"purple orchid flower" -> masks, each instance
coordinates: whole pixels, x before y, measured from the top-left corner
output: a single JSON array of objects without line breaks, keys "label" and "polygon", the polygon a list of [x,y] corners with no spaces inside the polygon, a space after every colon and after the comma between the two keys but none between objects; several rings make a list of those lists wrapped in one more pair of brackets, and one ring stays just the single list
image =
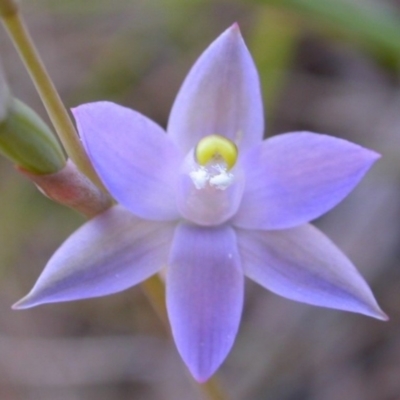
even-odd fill
[{"label": "purple orchid flower", "polygon": [[119,204],[89,221],[68,238],[52,257],[31,292],[16,304],[15,308],[29,308],[40,304],[103,296],[130,288],[166,267],[166,300],[173,336],[180,354],[197,381],[205,381],[218,369],[232,347],[241,318],[245,275],[271,291],[290,299],[310,304],[355,312],[381,319],[387,318],[377,304],[369,287],[346,256],[325,236],[308,222],[330,210],[350,192],[379,157],[376,153],[344,140],[310,132],[289,133],[263,140],[263,109],[258,74],[236,23],[214,41],[191,69],[173,105],[166,134],[163,129],[138,112],[107,102],[85,104],[73,110],[84,146],[100,177]]}]

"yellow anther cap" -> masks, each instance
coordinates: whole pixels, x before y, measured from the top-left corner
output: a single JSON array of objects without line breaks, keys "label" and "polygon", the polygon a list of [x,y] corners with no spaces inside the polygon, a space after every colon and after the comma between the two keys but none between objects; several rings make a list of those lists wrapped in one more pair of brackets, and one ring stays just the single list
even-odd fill
[{"label": "yellow anther cap", "polygon": [[236,145],[230,140],[220,135],[215,134],[207,136],[200,140],[196,147],[195,152],[196,159],[199,164],[204,166],[211,162],[215,161],[217,162],[221,159],[226,165],[228,170],[232,168],[235,164],[237,160],[238,154],[238,150]]}]

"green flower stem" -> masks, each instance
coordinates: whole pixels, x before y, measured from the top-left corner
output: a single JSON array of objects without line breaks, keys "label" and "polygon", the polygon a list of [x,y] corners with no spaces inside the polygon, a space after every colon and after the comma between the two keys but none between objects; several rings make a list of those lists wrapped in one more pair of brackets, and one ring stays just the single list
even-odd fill
[{"label": "green flower stem", "polygon": [[158,316],[169,333],[169,323],[167,315],[167,311],[165,301],[165,288],[164,283],[158,275],[154,275],[142,283],[141,287],[152,306]]},{"label": "green flower stem", "polygon": [[199,385],[204,394],[210,399],[215,400],[228,400],[228,398],[226,394],[222,392],[221,385],[220,387],[219,383],[215,377],[211,377],[206,383]]},{"label": "green flower stem", "polygon": [[[12,8],[12,2],[4,0],[0,2],[0,11],[3,22],[11,38],[33,81],[57,133],[67,153],[78,168],[82,172],[100,188],[106,191],[102,183],[93,168],[81,144],[72,122],[50,78],[31,39],[21,16],[19,15],[17,7]],[[3,3],[10,5],[5,11]]]},{"label": "green flower stem", "polygon": [[[171,334],[169,325],[165,300],[165,286],[163,280],[157,275],[155,275],[148,279],[141,284],[142,289],[166,328],[169,334]],[[228,400],[227,396],[223,391],[216,378],[212,377],[205,384],[199,384],[193,380],[191,381],[202,393],[205,399],[210,400]]]}]

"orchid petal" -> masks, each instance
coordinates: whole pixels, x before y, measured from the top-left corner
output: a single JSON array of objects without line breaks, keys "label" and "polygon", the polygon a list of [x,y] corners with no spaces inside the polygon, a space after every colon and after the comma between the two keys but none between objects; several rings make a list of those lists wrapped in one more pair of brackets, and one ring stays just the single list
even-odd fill
[{"label": "orchid petal", "polygon": [[243,166],[246,176],[246,186],[244,191],[241,205],[234,220],[234,225],[250,229],[279,229],[290,228],[307,222],[320,216],[338,204],[359,182],[371,166],[380,157],[377,153],[347,141],[325,135],[303,132],[280,135],[267,140],[247,152],[242,159]]},{"label": "orchid petal", "polygon": [[115,199],[139,217],[152,220],[168,220],[176,218],[178,214],[175,203],[174,192],[177,173],[182,157],[178,149],[165,133],[158,125],[139,113],[124,107],[108,102],[98,102],[82,105],[74,109],[73,113],[76,119],[78,128],[87,152],[97,172]]},{"label": "orchid petal", "polygon": [[154,274],[164,266],[167,259],[175,224],[144,221],[136,217],[120,206],[114,206],[85,224],[67,239],[50,260],[30,293],[13,307],[20,309],[28,308],[42,304],[103,296],[122,291],[146,279]]},{"label": "orchid petal", "polygon": [[228,226],[221,226],[213,228],[204,228],[183,223],[177,227],[173,241],[167,275],[167,306],[173,334],[178,350],[194,377],[201,382],[207,380],[223,362],[232,346],[238,330],[243,304],[244,279],[236,243],[236,237],[232,228]]},{"label": "orchid petal", "polygon": [[263,108],[258,75],[253,61],[240,33],[239,27],[235,24],[228,29],[211,44],[200,57],[190,71],[183,84],[174,103],[170,116],[167,130],[172,139],[180,146],[185,154],[195,146],[199,140],[205,136],[213,134],[223,135],[236,143],[241,149],[245,149],[262,140],[264,127],[263,116]]},{"label": "orchid petal", "polygon": [[387,318],[378,305],[370,289],[355,267],[348,259],[328,238],[312,225],[307,224],[287,230],[263,231],[237,230],[239,248],[241,253],[244,271],[247,276],[266,288],[277,294],[290,299],[314,305],[360,313],[383,320]]}]

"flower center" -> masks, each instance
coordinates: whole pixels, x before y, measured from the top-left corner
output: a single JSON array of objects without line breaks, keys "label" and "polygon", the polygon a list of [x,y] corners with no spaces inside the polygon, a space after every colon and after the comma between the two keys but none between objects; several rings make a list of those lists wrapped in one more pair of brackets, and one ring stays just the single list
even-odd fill
[{"label": "flower center", "polygon": [[215,226],[223,223],[233,216],[239,207],[243,192],[244,184],[244,176],[238,155],[238,149],[233,142],[219,135],[210,135],[200,140],[195,148],[188,153],[181,165],[179,182],[177,186],[177,206],[183,217],[192,222],[204,226]]},{"label": "flower center", "polygon": [[236,145],[228,139],[219,135],[210,135],[200,140],[195,149],[195,158],[199,166],[189,174],[197,190],[198,189],[203,189],[208,186],[218,189],[224,190],[230,186],[234,179],[234,175],[228,171],[233,168],[237,160],[238,152]]}]

